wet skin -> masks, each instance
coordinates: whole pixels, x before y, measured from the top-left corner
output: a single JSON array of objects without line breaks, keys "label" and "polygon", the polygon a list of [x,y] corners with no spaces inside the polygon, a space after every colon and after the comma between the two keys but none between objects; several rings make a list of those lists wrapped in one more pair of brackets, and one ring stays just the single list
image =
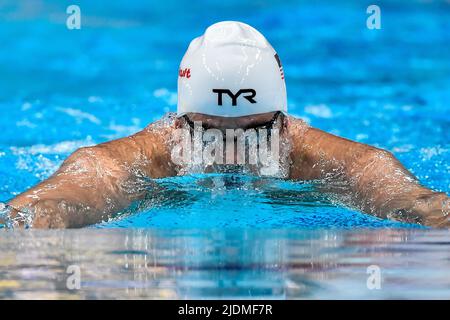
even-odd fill
[{"label": "wet skin", "polygon": [[[106,220],[129,206],[131,202],[140,199],[145,193],[147,188],[152,182],[148,178],[159,178],[177,175],[178,169],[171,159],[173,130],[187,126],[186,120],[180,118],[172,121],[157,121],[138,133],[128,137],[77,150],[65,160],[61,166],[52,176],[11,200],[8,204],[14,208],[11,213],[12,218],[17,216],[17,210],[26,211],[31,209],[34,213],[32,226],[36,228],[76,228]],[[369,214],[401,221],[413,222],[436,227],[449,227],[450,200],[446,194],[432,191],[422,186],[412,174],[408,172],[392,154],[383,150],[335,136],[309,126],[301,120],[291,117],[281,116],[277,121],[280,128],[280,134],[290,142],[288,179],[309,181],[314,179],[322,182],[317,186],[324,191],[342,196],[342,202]],[[236,118],[215,117],[198,114],[188,114],[189,121],[202,121],[207,128],[232,129],[240,128],[245,129],[263,125],[274,118],[275,113],[262,114]]]}]

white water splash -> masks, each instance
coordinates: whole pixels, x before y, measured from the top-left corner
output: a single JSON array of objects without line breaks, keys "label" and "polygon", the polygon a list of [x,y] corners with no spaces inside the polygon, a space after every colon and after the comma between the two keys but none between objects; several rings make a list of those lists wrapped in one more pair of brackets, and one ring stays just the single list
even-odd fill
[{"label": "white water splash", "polygon": [[[42,179],[46,178],[56,171],[63,160],[59,155],[64,154],[68,154],[82,147],[94,145],[95,143],[89,135],[85,140],[65,141],[50,145],[39,144],[27,147],[9,147],[13,155],[17,156],[17,160],[15,166],[18,170],[23,170],[34,173],[37,178]],[[52,156],[54,157],[47,157]]]},{"label": "white water splash", "polygon": [[447,152],[449,150],[440,146],[432,146],[434,147],[421,148],[420,151],[421,157],[423,161],[429,160],[435,156],[437,156]]},{"label": "white water splash", "polygon": [[[193,155],[188,157],[193,160],[180,162],[179,175],[208,173],[217,172],[230,172],[248,174],[254,174],[260,176],[284,178],[288,176],[289,170],[288,160],[290,152],[290,144],[285,135],[280,136],[276,135],[278,142],[278,150],[273,150],[272,140],[267,143],[259,145],[256,141],[249,139],[247,143],[244,143],[244,150],[237,151],[249,156],[243,156],[246,160],[245,164],[218,164],[210,161],[201,155]],[[204,150],[209,145],[216,143],[218,141],[211,141],[207,142],[203,140],[203,129],[199,128],[202,132],[192,135],[190,141],[192,145],[191,150]],[[255,144],[262,148],[271,145],[270,151],[264,153],[264,161],[257,161],[256,164],[250,161],[255,152],[259,155],[261,150],[254,149]],[[228,154],[227,149],[227,143],[223,147],[218,149]],[[189,125],[185,123],[185,130],[189,131]],[[177,144],[173,140],[171,144]],[[218,143],[223,143],[220,140]],[[226,161],[221,162],[226,163]]]},{"label": "white water splash", "polygon": [[89,113],[81,111],[82,110],[71,108],[56,108],[56,110],[66,114],[72,117],[76,120],[77,123],[81,123],[85,120],[89,121],[92,123],[96,124],[100,124],[101,122],[97,117]]},{"label": "white water splash", "polygon": [[176,92],[172,92],[165,88],[158,88],[160,89],[156,89],[153,93],[154,97],[162,99],[162,100],[170,106],[175,106],[177,103],[178,97]]},{"label": "white water splash", "polygon": [[38,144],[30,146],[24,147],[19,147],[11,146],[10,149],[14,155],[19,155],[17,156],[28,154],[32,155],[41,154],[55,154],[68,153],[72,152],[78,148],[87,146],[91,146],[95,144],[91,136],[87,136],[86,139],[80,140],[64,141],[49,145],[42,144]]},{"label": "white water splash", "polygon": [[318,105],[309,105],[305,107],[305,112],[313,115],[320,118],[332,118],[333,116],[332,112],[330,108],[324,104],[320,104]]}]

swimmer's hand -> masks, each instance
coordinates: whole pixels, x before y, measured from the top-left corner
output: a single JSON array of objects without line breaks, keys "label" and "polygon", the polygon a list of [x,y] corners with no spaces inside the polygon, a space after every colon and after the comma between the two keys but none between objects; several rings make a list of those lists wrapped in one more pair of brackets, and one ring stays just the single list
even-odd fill
[{"label": "swimmer's hand", "polygon": [[[35,228],[77,228],[107,220],[117,213],[129,206],[132,202],[141,198],[145,193],[149,184],[148,178],[157,178],[175,175],[177,171],[171,161],[169,143],[175,128],[174,121],[159,121],[150,125],[146,129],[131,136],[90,147],[81,148],[77,150],[65,160],[59,169],[49,178],[11,200],[8,205],[14,208],[10,213],[10,218],[16,222],[12,226],[21,227],[29,225]],[[31,218],[31,222],[21,221]]]},{"label": "swimmer's hand", "polygon": [[286,126],[292,144],[290,178],[296,179],[321,181],[321,188],[325,191],[339,195],[341,202],[367,213],[383,218],[388,218],[399,221],[419,223],[424,225],[438,227],[450,227],[449,216],[449,197],[443,193],[434,192],[421,185],[418,181],[390,152],[335,136],[309,126],[301,120],[289,116]]}]

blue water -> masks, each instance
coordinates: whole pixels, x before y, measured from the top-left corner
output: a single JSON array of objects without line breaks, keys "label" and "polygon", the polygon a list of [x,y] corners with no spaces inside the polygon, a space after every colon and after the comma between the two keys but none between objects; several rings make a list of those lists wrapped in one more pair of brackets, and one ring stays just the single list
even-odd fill
[{"label": "blue water", "polygon": [[[227,299],[446,299],[450,299],[450,234],[449,230],[419,229],[333,230],[324,229],[316,230],[283,229],[270,231],[257,229],[223,229],[205,230],[148,228],[144,229],[86,229],[66,230],[30,230],[0,233],[0,299]],[[379,289],[370,290],[367,286],[369,265],[380,267],[381,282]],[[67,272],[69,266],[80,268],[80,290],[67,289],[66,282],[73,272]]]},{"label": "blue water", "polygon": [[[201,34],[209,24],[222,20],[238,20],[251,24],[265,34],[283,61],[287,84],[289,112],[306,120],[313,126],[344,137],[390,150],[428,187],[448,193],[450,186],[450,4],[444,1],[425,3],[418,1],[379,1],[382,12],[382,30],[366,29],[366,3],[356,2],[241,1],[115,1],[108,4],[86,0],[76,1],[82,12],[82,30],[68,30],[65,25],[66,1],[10,1],[0,4],[0,187],[0,201],[5,201],[50,175],[72,151],[82,146],[95,144],[134,133],[165,114],[176,109],[176,85],[178,64],[191,39]],[[255,178],[238,176],[188,176],[160,180],[158,191],[150,190],[146,201],[135,204],[118,219],[97,226],[102,227],[221,228],[225,227],[292,228],[409,227],[402,224],[375,218],[341,206],[332,199],[315,191],[313,185],[266,179],[262,185],[254,186]]]},{"label": "blue water", "polygon": [[223,228],[252,228],[277,229],[292,228],[309,229],[328,228],[351,229],[361,227],[377,228],[382,227],[417,227],[416,225],[399,223],[380,219],[349,209],[342,208],[332,196],[323,194],[316,190],[313,184],[301,183],[296,183],[266,178],[242,176],[227,174],[204,174],[162,179],[157,180],[158,187],[152,187],[144,201],[137,202],[117,218],[95,226],[99,228],[122,227],[133,227],[137,228],[154,227],[169,229],[193,228],[197,230]]}]

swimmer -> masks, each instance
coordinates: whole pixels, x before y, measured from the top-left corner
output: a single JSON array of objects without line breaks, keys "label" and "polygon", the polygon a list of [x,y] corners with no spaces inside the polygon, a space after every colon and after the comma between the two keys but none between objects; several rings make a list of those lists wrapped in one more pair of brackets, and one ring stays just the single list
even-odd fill
[{"label": "swimmer", "polygon": [[[284,162],[281,176],[287,179],[301,181],[321,181],[318,187],[341,196],[343,203],[375,216],[436,227],[449,227],[450,200],[445,193],[435,192],[424,187],[390,152],[335,136],[311,127],[303,121],[287,114],[287,98],[283,70],[279,57],[261,33],[246,24],[228,21],[214,24],[207,29],[204,35],[192,41],[181,62],[178,77],[178,97],[177,114],[148,125],[145,129],[131,136],[93,146],[78,149],[65,160],[57,171],[47,179],[9,201],[6,208],[9,215],[7,224],[20,227],[29,226],[36,228],[77,228],[107,220],[124,210],[133,202],[143,198],[155,179],[189,173],[185,166],[174,160],[175,148],[179,130],[195,135],[195,125],[200,126],[202,130],[212,129],[215,136],[233,129],[243,130],[267,128],[273,130],[272,140],[277,136],[286,155],[278,160]],[[230,167],[227,161],[218,161],[204,166],[205,171],[213,171],[225,166]],[[233,146],[227,149],[237,153],[226,159],[235,163],[242,150]],[[234,136],[230,141],[235,142]]]}]

